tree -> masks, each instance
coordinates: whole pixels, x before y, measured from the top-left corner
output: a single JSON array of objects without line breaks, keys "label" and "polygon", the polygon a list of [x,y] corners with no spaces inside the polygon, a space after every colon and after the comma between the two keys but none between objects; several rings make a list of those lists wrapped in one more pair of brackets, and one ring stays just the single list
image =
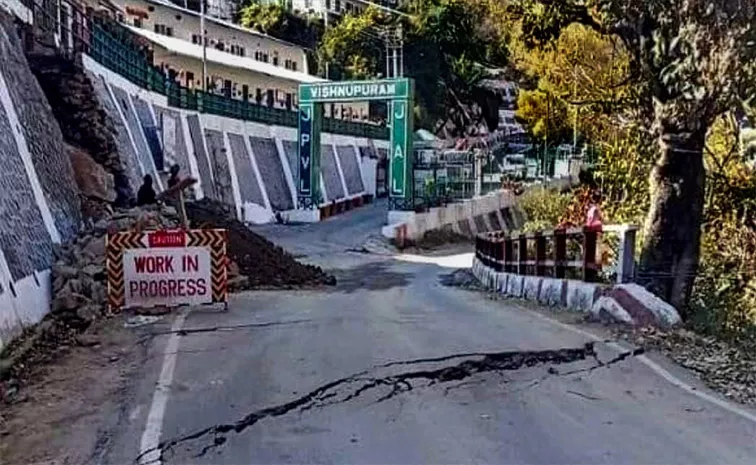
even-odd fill
[{"label": "tree", "polygon": [[753,97],[756,72],[756,3],[748,0],[518,0],[512,7],[521,20],[524,33],[531,44],[548,42],[559,36],[570,24],[579,23],[603,35],[621,41],[629,59],[629,76],[640,88],[639,108],[655,136],[658,156],[650,178],[651,205],[646,217],[639,275],[654,291],[684,312],[698,265],[705,190],[704,147],[706,136],[717,117],[739,106],[741,102]]},{"label": "tree", "polygon": [[518,96],[517,118],[525,123],[533,137],[541,141],[546,141],[552,144],[557,144],[567,139],[572,129],[571,122],[568,118],[568,110],[563,100],[558,98],[548,89],[539,88],[534,90],[521,90]]},{"label": "tree", "polygon": [[368,79],[377,77],[383,68],[382,56],[383,44],[378,30],[391,22],[391,18],[382,13],[378,8],[371,6],[358,15],[346,14],[337,24],[326,31],[318,49],[318,59],[321,66],[321,73],[325,75],[325,67],[326,63],[330,66],[329,77],[336,79]]},{"label": "tree", "polygon": [[368,8],[359,15],[346,15],[332,28],[327,31],[317,52],[322,69],[324,63],[329,63],[329,75],[336,79],[359,79],[374,78],[385,74],[385,43],[381,34],[385,27],[393,28],[401,27],[404,34],[404,74],[415,79],[417,102],[416,113],[419,125],[437,130],[449,129],[452,136],[463,135],[468,127],[485,121],[494,126],[498,123],[498,98],[478,86],[488,73],[483,65],[503,66],[506,62],[507,52],[503,26],[491,13],[490,6],[499,4],[488,0],[482,2],[474,0],[411,0],[405,8],[412,14],[400,17],[386,15],[376,8]]},{"label": "tree", "polygon": [[241,25],[305,47],[314,50],[317,46],[322,37],[324,28],[323,21],[318,18],[297,15],[286,9],[279,3],[260,4],[253,0],[249,0],[240,7],[236,15],[237,22]]}]

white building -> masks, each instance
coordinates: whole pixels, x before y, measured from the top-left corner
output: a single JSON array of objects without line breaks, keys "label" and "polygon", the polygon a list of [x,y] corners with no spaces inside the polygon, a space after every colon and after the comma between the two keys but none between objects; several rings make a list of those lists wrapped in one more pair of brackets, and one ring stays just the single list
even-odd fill
[{"label": "white building", "polygon": [[[202,45],[201,16],[197,11],[179,6],[166,0],[111,0],[122,12],[119,19],[125,27],[151,44],[154,65],[160,67],[168,77],[191,89],[202,89],[203,59],[205,54],[206,90],[232,98],[269,107],[292,110],[297,108],[298,88],[300,84],[326,81],[310,73],[305,48],[224,20],[209,17],[205,18],[206,51]],[[326,116],[354,120],[368,120],[368,103],[355,103],[336,106],[326,106]],[[92,4],[103,0],[86,0]]]},{"label": "white building", "polygon": [[260,0],[263,2],[268,2],[281,3],[288,8],[295,12],[315,15],[324,18],[327,11],[330,17],[337,17],[343,14],[358,14],[363,11],[372,4],[381,7],[392,9],[397,9],[401,4],[402,0],[377,0],[373,1],[365,0]]}]

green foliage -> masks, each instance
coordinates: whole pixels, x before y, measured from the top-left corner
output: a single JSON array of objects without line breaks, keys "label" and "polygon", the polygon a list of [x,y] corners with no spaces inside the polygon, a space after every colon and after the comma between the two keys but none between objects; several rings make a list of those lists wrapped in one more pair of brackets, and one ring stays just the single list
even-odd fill
[{"label": "green foliage", "polygon": [[311,18],[294,14],[278,3],[272,3],[260,4],[253,0],[248,0],[238,9],[236,21],[241,25],[311,49],[315,49],[323,34],[324,27],[321,19]]},{"label": "green foliage", "polygon": [[546,229],[551,229],[557,226],[572,202],[572,195],[568,193],[561,193],[552,189],[535,188],[528,191],[519,198],[519,205],[525,213],[527,221],[523,227],[523,232],[531,232]]},{"label": "green foliage", "polygon": [[[705,193],[701,170],[704,138],[717,118],[736,107],[740,101],[750,101],[756,94],[756,3],[725,0],[693,0],[682,2],[675,0],[567,0],[556,2],[549,0],[516,0],[511,10],[519,18],[525,44],[546,46],[559,39],[571,25],[578,24],[594,31],[607,39],[621,42],[628,63],[626,81],[633,84],[631,96],[636,98],[637,114],[635,119],[653,132],[658,158],[649,186],[652,198],[645,223],[645,236],[641,267],[653,289],[681,310],[685,309],[693,282],[700,243],[698,231],[703,216],[702,205]],[[683,153],[691,160],[688,164],[679,160]]]},{"label": "green foliage", "polygon": [[377,77],[382,71],[384,63],[381,59],[381,54],[383,50],[383,43],[377,35],[380,27],[389,23],[391,18],[382,13],[378,8],[371,6],[359,15],[345,15],[339,23],[328,29],[323,37],[318,50],[318,56],[322,74],[325,74],[325,65],[329,64],[329,76],[334,79],[368,79]]},{"label": "green foliage", "polygon": [[707,139],[706,149],[707,185],[701,263],[693,294],[693,324],[699,329],[736,339],[751,338],[756,342],[756,173],[746,153],[742,150],[739,125],[730,112],[716,121]]},{"label": "green foliage", "polygon": [[498,2],[491,0],[482,1],[468,0],[411,0],[406,7],[412,15],[399,18],[386,15],[376,8],[368,8],[359,15],[346,15],[325,34],[318,50],[321,73],[328,62],[330,77],[337,79],[364,79],[377,77],[385,73],[385,43],[381,34],[387,28],[392,31],[401,26],[404,37],[405,73],[415,79],[418,108],[416,110],[420,126],[435,129],[450,123],[454,127],[463,129],[476,122],[484,120],[495,124],[498,117],[495,113],[499,102],[477,86],[488,74],[481,63],[504,67],[508,58],[506,28],[497,14],[501,12]]},{"label": "green foliage", "polygon": [[548,141],[552,146],[570,138],[572,129],[571,122],[568,118],[568,108],[564,101],[540,89],[534,90],[521,90],[518,96],[518,107],[515,116],[526,125],[533,136],[538,140]]}]

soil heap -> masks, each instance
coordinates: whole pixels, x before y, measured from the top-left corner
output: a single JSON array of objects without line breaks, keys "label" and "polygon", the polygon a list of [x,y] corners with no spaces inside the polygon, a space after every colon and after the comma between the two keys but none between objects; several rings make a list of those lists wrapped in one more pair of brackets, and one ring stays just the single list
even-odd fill
[{"label": "soil heap", "polygon": [[248,229],[242,222],[238,221],[227,207],[219,202],[205,199],[186,204],[187,215],[193,228],[217,228],[226,229],[228,234],[227,254],[231,262],[229,269],[229,290],[264,288],[286,288],[309,287],[335,284],[335,278],[326,274],[318,267],[299,263],[288,253],[264,238]]}]

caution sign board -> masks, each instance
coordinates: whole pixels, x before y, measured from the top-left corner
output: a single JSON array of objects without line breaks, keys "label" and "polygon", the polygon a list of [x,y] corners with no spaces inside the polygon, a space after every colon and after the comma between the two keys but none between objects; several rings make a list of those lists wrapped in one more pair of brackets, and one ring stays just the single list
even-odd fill
[{"label": "caution sign board", "polygon": [[201,230],[166,230],[143,232],[121,232],[107,235],[107,263],[109,307],[113,310],[121,308],[192,305],[223,303],[227,301],[226,231],[219,229]]}]

